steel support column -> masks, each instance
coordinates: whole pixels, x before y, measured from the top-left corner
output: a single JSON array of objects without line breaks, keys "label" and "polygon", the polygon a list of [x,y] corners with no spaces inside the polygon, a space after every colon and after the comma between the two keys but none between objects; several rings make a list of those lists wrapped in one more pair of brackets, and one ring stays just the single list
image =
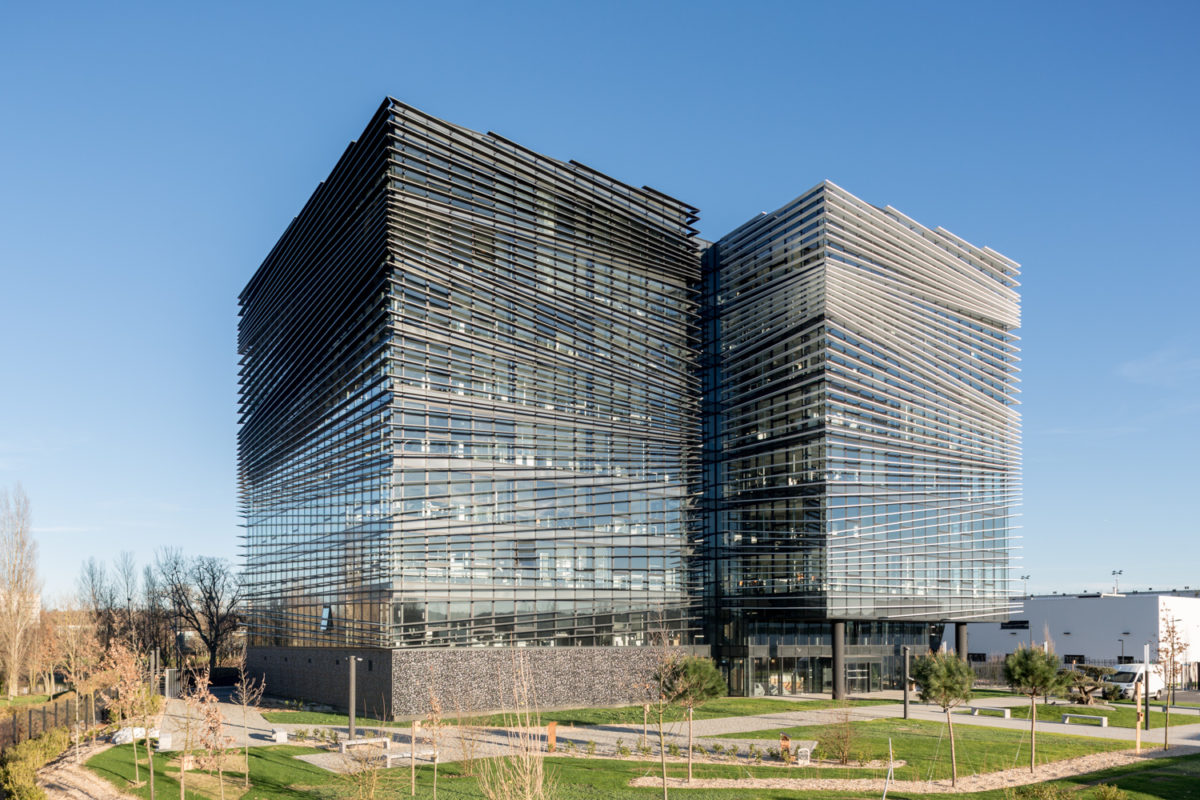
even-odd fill
[{"label": "steel support column", "polygon": [[968,641],[967,622],[957,622],[955,625],[955,650],[958,657],[963,660],[967,660]]},{"label": "steel support column", "polygon": [[846,699],[847,695],[846,686],[845,641],[845,621],[832,621],[831,626],[833,683],[832,699],[839,700]]}]

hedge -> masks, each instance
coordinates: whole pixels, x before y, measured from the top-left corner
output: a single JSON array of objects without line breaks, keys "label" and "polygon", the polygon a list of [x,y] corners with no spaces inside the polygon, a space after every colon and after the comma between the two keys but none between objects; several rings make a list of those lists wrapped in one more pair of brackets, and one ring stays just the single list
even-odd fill
[{"label": "hedge", "polygon": [[44,765],[64,752],[71,745],[67,728],[59,727],[10,748],[0,754],[0,788],[9,800],[45,800],[45,794],[36,784],[36,773]]}]

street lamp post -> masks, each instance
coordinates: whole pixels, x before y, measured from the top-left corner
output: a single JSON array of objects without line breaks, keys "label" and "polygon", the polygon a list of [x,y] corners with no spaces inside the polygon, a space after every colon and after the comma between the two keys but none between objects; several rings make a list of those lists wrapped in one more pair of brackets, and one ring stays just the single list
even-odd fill
[{"label": "street lamp post", "polygon": [[1031,575],[1023,575],[1019,578],[1023,581],[1023,596],[1028,598],[1027,583],[1031,577]]},{"label": "street lamp post", "polygon": [[1113,570],[1111,573],[1114,579],[1114,594],[1119,594],[1119,576],[1123,574],[1123,570]]},{"label": "street lamp post", "polygon": [[356,688],[356,667],[357,663],[362,661],[362,658],[351,656],[348,658],[349,663],[349,711],[348,738],[353,741],[356,737],[355,724]]},{"label": "street lamp post", "polygon": [[1117,639],[1120,643],[1121,650],[1120,657],[1120,663],[1124,663],[1124,656],[1125,658],[1124,649],[1125,639],[1120,637]]},{"label": "street lamp post", "polygon": [[902,644],[901,648],[903,659],[903,717],[906,721],[909,717],[910,670],[910,647]]}]

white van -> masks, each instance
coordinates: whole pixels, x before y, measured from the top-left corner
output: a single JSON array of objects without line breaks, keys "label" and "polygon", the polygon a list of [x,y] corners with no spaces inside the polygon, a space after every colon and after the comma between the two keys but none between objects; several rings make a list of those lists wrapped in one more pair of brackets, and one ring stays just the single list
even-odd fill
[{"label": "white van", "polygon": [[1117,666],[1118,672],[1105,678],[1105,683],[1120,687],[1123,697],[1134,698],[1135,686],[1148,675],[1147,691],[1150,697],[1155,700],[1160,699],[1165,688],[1165,683],[1156,664],[1147,665],[1143,663],[1130,663]]}]

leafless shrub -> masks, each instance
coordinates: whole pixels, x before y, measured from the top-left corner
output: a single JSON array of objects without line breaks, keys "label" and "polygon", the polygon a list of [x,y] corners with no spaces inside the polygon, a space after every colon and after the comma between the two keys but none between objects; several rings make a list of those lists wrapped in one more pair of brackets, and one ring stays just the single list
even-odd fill
[{"label": "leafless shrub", "polygon": [[381,768],[385,762],[383,748],[373,745],[360,745],[346,750],[342,755],[345,768],[344,776],[353,796],[356,800],[374,800],[379,789]]},{"label": "leafless shrub", "polygon": [[455,703],[456,731],[460,754],[459,762],[465,775],[473,777],[476,773],[478,744],[477,727],[465,723],[463,711],[460,704]]},{"label": "leafless shrub", "polygon": [[425,738],[432,749],[433,773],[433,781],[432,790],[433,800],[436,800],[437,792],[438,767],[440,751],[440,744],[443,737],[444,729],[443,708],[440,701],[433,688],[431,681],[430,692],[430,712],[426,715],[422,728],[425,733]]},{"label": "leafless shrub", "polygon": [[508,729],[507,755],[481,762],[478,777],[480,790],[488,800],[548,800],[555,795],[555,783],[545,768],[540,735],[540,718],[533,689],[533,682],[523,655],[513,651],[512,707],[511,718],[505,722]]}]

